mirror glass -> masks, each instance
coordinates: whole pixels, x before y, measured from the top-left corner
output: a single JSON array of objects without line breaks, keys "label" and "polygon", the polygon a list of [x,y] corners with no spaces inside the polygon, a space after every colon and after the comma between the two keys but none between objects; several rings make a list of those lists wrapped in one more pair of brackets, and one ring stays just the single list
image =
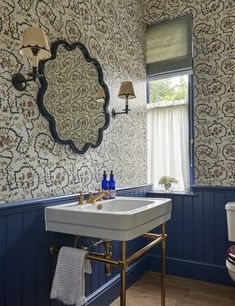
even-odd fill
[{"label": "mirror glass", "polygon": [[74,151],[78,153],[83,153],[87,150],[89,146],[96,147],[102,142],[103,130],[107,128],[109,123],[109,114],[107,110],[109,99],[109,94],[108,89],[103,80],[103,75],[101,67],[95,59],[90,58],[89,54],[85,46],[79,43],[71,45],[63,41],[58,41],[52,45],[51,50],[52,56],[50,59],[40,63],[39,72],[43,75],[40,79],[41,83],[38,99],[39,107],[43,114],[50,122],[50,126],[53,137],[60,143],[69,144]]}]

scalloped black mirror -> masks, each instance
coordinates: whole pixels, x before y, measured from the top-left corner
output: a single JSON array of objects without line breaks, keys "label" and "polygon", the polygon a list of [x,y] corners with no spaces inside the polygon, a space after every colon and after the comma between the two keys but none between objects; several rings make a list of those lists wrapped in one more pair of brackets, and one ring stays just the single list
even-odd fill
[{"label": "scalloped black mirror", "polygon": [[103,80],[103,74],[101,66],[96,59],[91,58],[85,46],[79,42],[70,44],[62,39],[52,43],[51,50],[52,57],[39,63],[40,82],[41,86],[38,93],[38,103],[39,109],[49,122],[52,136],[58,142],[62,144],[69,145],[74,152],[81,154],[85,153],[89,147],[97,148],[101,143],[103,136],[103,131],[108,127],[110,119],[110,115],[108,111],[109,97],[109,91],[107,86]]}]

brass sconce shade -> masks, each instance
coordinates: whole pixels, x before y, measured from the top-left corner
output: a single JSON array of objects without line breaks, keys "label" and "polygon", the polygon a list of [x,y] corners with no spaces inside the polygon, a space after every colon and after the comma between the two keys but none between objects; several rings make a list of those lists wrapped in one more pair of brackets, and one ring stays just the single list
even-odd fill
[{"label": "brass sconce shade", "polygon": [[125,109],[121,112],[116,112],[114,108],[112,111],[112,115],[114,119],[116,115],[121,114],[128,114],[128,113],[130,110],[128,106],[128,99],[132,99],[136,98],[136,96],[134,90],[133,85],[131,81],[125,81],[123,82],[122,82],[119,90],[118,97],[121,99],[125,99]]},{"label": "brass sconce shade", "polygon": [[[20,50],[20,54],[25,57],[32,59],[36,57],[39,61],[47,59],[51,56],[49,47],[47,39],[45,34],[43,30],[39,28],[35,27],[30,27],[25,30],[22,41]],[[34,68],[34,64],[33,62],[33,66]]]},{"label": "brass sconce shade", "polygon": [[31,81],[35,81],[37,76],[38,63],[40,60],[44,60],[48,59],[51,55],[49,45],[45,34],[43,30],[37,27],[30,27],[25,30],[23,36],[20,49],[21,55],[32,60],[32,64],[33,68],[32,73],[29,73],[30,79],[26,79],[22,74],[18,73],[13,75],[12,80],[13,85],[15,89],[21,91],[25,90],[27,83]]},{"label": "brass sconce shade", "polygon": [[104,90],[102,86],[100,86],[98,92],[96,101],[99,102],[103,103],[105,99],[105,94]]},{"label": "brass sconce shade", "polygon": [[127,99],[125,98],[131,99],[136,98],[134,91],[132,82],[128,81],[124,81],[123,83],[122,81],[119,92],[118,97],[122,99]]}]

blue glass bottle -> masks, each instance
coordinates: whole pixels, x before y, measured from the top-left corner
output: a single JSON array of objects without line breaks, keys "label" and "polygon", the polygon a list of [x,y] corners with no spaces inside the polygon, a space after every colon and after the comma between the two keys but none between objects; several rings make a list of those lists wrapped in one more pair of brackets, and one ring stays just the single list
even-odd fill
[{"label": "blue glass bottle", "polygon": [[[108,191],[109,187],[109,183],[107,179],[107,175],[105,170],[103,174],[102,184],[101,182],[102,191]],[[109,198],[108,195],[104,195],[103,199],[107,199]]]},{"label": "blue glass bottle", "polygon": [[110,194],[109,197],[110,199],[114,199],[116,197],[115,182],[113,174],[113,171],[111,171],[110,175],[109,186],[109,190]]}]

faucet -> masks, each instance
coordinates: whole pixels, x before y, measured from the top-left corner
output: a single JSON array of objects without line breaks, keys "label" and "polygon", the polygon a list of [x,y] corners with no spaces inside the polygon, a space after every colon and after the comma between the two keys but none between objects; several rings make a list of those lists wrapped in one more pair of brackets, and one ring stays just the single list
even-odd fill
[{"label": "faucet", "polygon": [[81,191],[79,192],[80,196],[79,199],[79,203],[77,204],[82,205],[84,204],[84,199],[83,192]]},{"label": "faucet", "polygon": [[108,195],[110,194],[109,191],[100,192],[102,191],[100,189],[98,194],[94,196],[91,191],[90,193],[89,191],[88,197],[88,201],[87,203],[95,204],[96,202],[97,201],[102,200],[102,199],[104,195]]}]

